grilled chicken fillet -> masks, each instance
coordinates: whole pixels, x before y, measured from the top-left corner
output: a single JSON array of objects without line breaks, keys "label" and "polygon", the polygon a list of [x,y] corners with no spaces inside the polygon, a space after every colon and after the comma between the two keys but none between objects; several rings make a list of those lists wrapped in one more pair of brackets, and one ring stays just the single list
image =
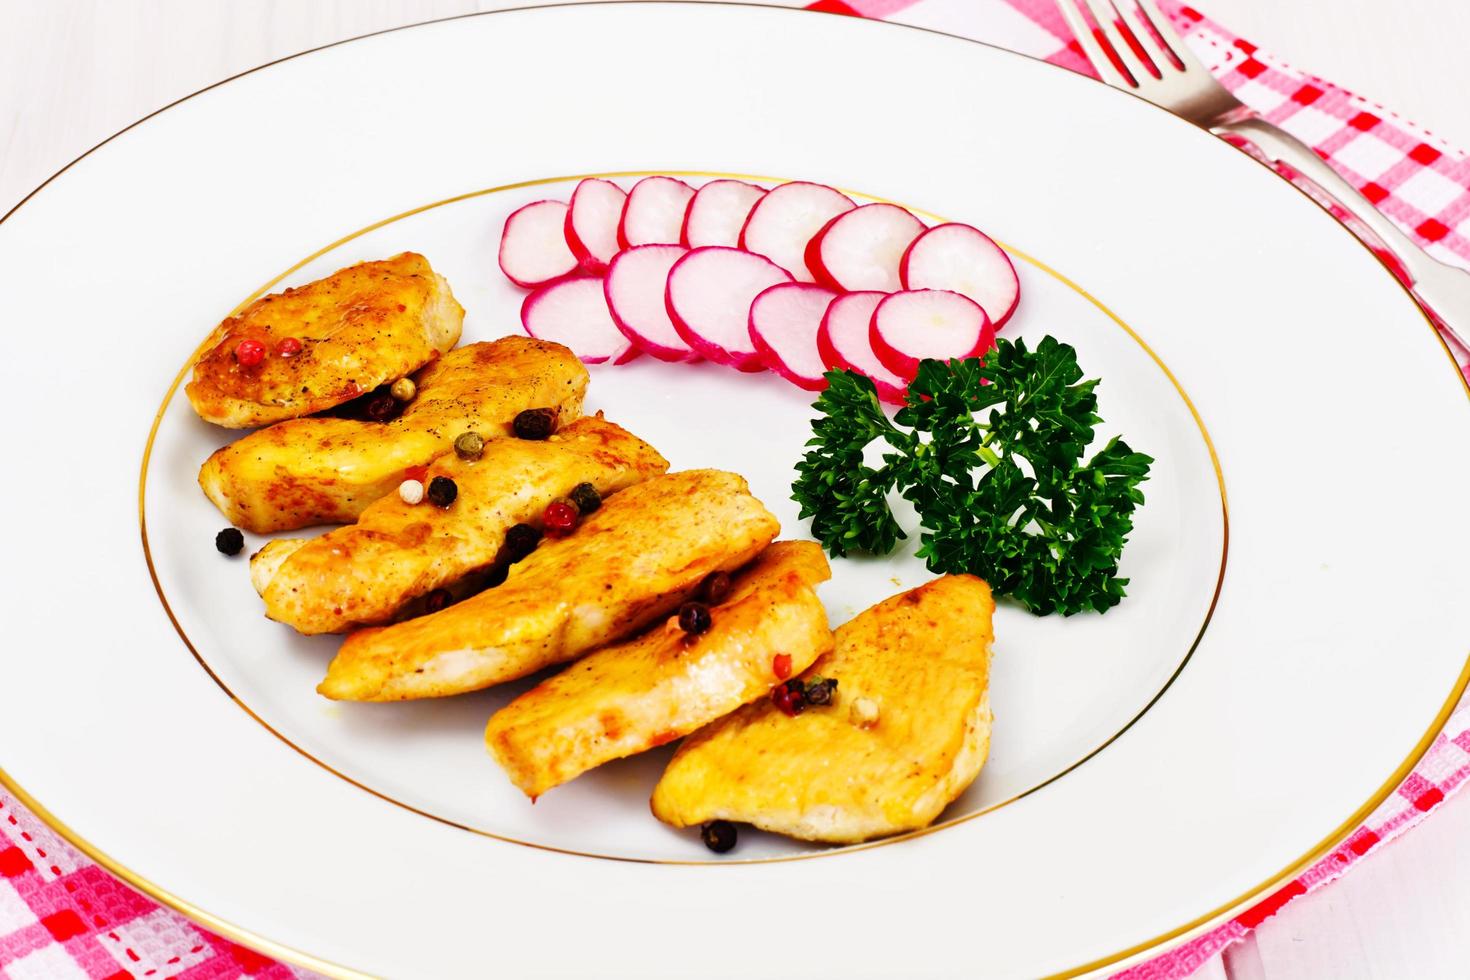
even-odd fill
[{"label": "grilled chicken fillet", "polygon": [[654,791],[651,803],[655,817],[679,828],[719,819],[743,822],[792,837],[834,843],[851,843],[925,827],[976,778],[988,754],[991,719],[987,692],[994,604],[988,586],[977,577],[946,576],[877,604],[837,630],[835,650],[814,662],[805,676],[838,679],[835,702],[789,718],[767,701],[755,702],[691,735],[681,746]]},{"label": "grilled chicken fillet", "polygon": [[317,690],[333,699],[387,701],[457,694],[515,679],[621,639],[674,610],[711,572],[735,570],[762,551],[780,529],[777,520],[750,493],[743,477],[710,469],[661,475],[617,493],[567,537],[544,541],[531,556],[512,566],[505,583],[435,613],[386,627],[349,634]]},{"label": "grilled chicken fillet", "polygon": [[488,439],[509,434],[514,416],[528,408],[554,408],[563,424],[579,417],[589,375],[574,354],[562,345],[516,336],[456,348],[416,374],[417,395],[396,419],[383,423],[324,417],[293,419],[250,434],[212,454],[200,470],[199,483],[208,497],[233,525],[255,533],[289,530],[317,524],[354,522],[370,504],[395,490],[410,467],[422,466],[450,450],[456,437],[472,429]]},{"label": "grilled chicken fillet", "polygon": [[[229,428],[257,427],[322,411],[415,371],[452,348],[459,341],[464,313],[443,276],[436,274],[422,255],[406,252],[388,259],[359,263],[314,282],[257,299],[216,327],[195,363],[192,379],[185,388],[187,397],[202,419]],[[265,357],[256,365],[241,364],[236,349],[243,339],[257,341],[264,347]],[[300,342],[299,352],[281,357],[276,346],[288,339]]]},{"label": "grilled chicken fillet", "polygon": [[251,559],[252,580],[265,602],[267,616],[308,634],[344,631],[352,626],[388,622],[410,600],[496,563],[509,528],[522,522],[537,525],[546,506],[586,482],[605,497],[666,470],[668,464],[650,445],[601,417],[583,417],[544,441],[498,439],[488,442],[478,460],[464,460],[451,451],[430,464],[425,483],[441,476],[454,480],[459,493],[447,510],[425,502],[410,506],[393,492],[368,506],[355,523],[312,539],[284,539],[271,542]]},{"label": "grilled chicken fillet", "polygon": [[784,675],[803,670],[833,646],[824,608],[812,587],[830,577],[830,566],[815,542],[775,542],[735,578],[727,598],[711,608],[711,626],[698,636],[684,633],[673,618],[628,642],[596,651],[511,702],[491,718],[486,731],[486,745],[518,787],[533,798],[596,766],[667,743],[762,696],[783,679],[775,673],[774,658],[782,653],[791,659]]}]

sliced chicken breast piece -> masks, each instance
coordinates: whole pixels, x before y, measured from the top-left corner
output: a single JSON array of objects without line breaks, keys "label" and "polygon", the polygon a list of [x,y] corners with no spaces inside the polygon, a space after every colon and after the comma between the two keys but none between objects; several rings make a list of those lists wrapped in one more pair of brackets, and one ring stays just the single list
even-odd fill
[{"label": "sliced chicken breast piece", "polygon": [[[772,687],[832,649],[833,640],[824,608],[812,588],[832,573],[820,546],[811,542],[775,542],[734,578],[726,598],[710,607],[711,624],[702,634],[685,633],[675,616],[630,641],[596,651],[511,702],[491,718],[486,731],[486,745],[516,785],[532,798],[601,764],[668,743],[768,693]],[[776,657],[785,657],[778,675]]]},{"label": "sliced chicken breast piece", "polygon": [[713,470],[695,470],[659,476],[619,492],[567,537],[544,541],[532,555],[511,567],[506,582],[440,611],[394,625],[349,633],[318,689],[326,697],[347,700],[390,701],[463,693],[522,677],[630,635],[674,610],[713,572],[738,569],[766,547],[779,531],[779,523],[751,493],[739,475]]},{"label": "sliced chicken breast piece", "polygon": [[[202,419],[229,428],[256,427],[323,411],[414,372],[453,347],[460,337],[464,312],[443,276],[434,272],[425,256],[409,251],[384,260],[358,263],[314,282],[259,298],[217,326],[196,359],[185,394]],[[240,358],[240,342],[261,345],[256,363]]]},{"label": "sliced chicken breast piece", "polygon": [[654,791],[651,804],[655,817],[678,828],[722,818],[797,838],[832,843],[853,843],[925,827],[976,778],[988,755],[991,721],[988,694],[994,604],[987,584],[972,576],[946,576],[877,604],[837,630],[834,651],[818,659],[803,676],[838,680],[833,703],[789,717],[767,699],[753,703],[691,735],[680,747]]},{"label": "sliced chicken breast piece", "polygon": [[584,417],[543,441],[497,439],[487,442],[479,459],[465,460],[452,451],[433,461],[424,477],[425,486],[438,476],[453,480],[459,492],[453,505],[442,509],[425,500],[410,505],[393,492],[370,505],[354,523],[309,540],[284,539],[271,542],[250,559],[252,580],[265,602],[267,616],[307,634],[342,632],[353,626],[387,623],[411,600],[497,563],[509,528],[524,523],[539,527],[544,508],[586,482],[606,497],[666,470],[668,463],[652,447],[620,427],[599,417]]},{"label": "sliced chicken breast piece", "polygon": [[232,525],[257,533],[292,530],[316,524],[354,522],[370,504],[395,490],[408,472],[451,450],[454,440],[465,431],[477,431],[487,439],[511,434],[514,417],[525,409],[551,408],[564,425],[579,416],[588,381],[586,369],[572,352],[560,344],[514,336],[455,349],[415,374],[417,394],[396,419],[383,423],[328,417],[293,419],[250,434],[213,453],[200,469],[199,482],[205,493]]}]

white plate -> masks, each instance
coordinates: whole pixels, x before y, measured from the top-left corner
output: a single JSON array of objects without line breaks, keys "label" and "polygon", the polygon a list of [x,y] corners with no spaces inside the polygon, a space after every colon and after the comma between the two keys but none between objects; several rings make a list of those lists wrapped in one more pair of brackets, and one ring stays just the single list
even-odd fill
[{"label": "white plate", "polygon": [[[240,940],[309,965],[386,973],[637,976],[785,972],[771,950],[796,949],[802,973],[1029,976],[1117,964],[1241,907],[1340,838],[1416,758],[1464,686],[1468,529],[1444,519],[1450,488],[1466,486],[1467,393],[1432,329],[1372,256],[1308,200],[1246,158],[1148,105],[1039,63],[951,37],[852,19],[737,6],[610,5],[505,12],[383,34],[280,63],[194,97],[115,138],[52,181],[0,225],[8,304],[5,443],[16,468],[0,493],[10,515],[0,727],[5,782],[126,879]],[[569,194],[571,174],[680,171],[696,183],[715,171],[819,180],[987,228],[1019,252],[1024,301],[1008,334],[1067,339],[1100,389],[1105,428],[1158,458],[1124,566],[1131,597],[1107,616],[1037,619],[1009,606],[998,613],[993,760],[932,833],[861,848],[824,851],[749,832],[727,860],[653,821],[645,805],[663,755],[613,764],[527,806],[482,751],[479,732],[508,689],[429,705],[329,705],[311,691],[333,647],[262,620],[242,562],[220,559],[211,541],[222,522],[194,485],[198,462],[228,435],[200,423],[170,384],[202,334],[244,297],[409,247],[426,253],[467,306],[466,341],[513,331],[520,294],[494,268],[500,221],[524,201]],[[793,536],[806,532],[787,496],[811,400],[777,378],[644,361],[595,370],[590,403],[655,443],[679,468],[712,465],[743,472]],[[838,562],[824,597],[835,622],[928,574],[911,557]],[[746,954],[723,951],[738,928]]]}]

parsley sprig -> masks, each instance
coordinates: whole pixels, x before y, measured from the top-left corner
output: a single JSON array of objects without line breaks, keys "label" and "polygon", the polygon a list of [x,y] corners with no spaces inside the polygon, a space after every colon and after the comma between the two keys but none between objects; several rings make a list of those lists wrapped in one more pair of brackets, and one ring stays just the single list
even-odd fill
[{"label": "parsley sprig", "polygon": [[[828,387],[818,398],[810,448],[798,465],[792,496],[830,554],[888,554],[905,535],[888,504],[888,493],[896,490],[916,507],[921,527],[919,555],[934,572],[973,573],[987,580],[996,594],[1013,596],[1035,614],[1105,611],[1123,599],[1128,579],[1118,577],[1118,564],[1153,460],[1115,437],[1084,462],[1098,424],[1096,379],[1084,380],[1073,347],[1046,336],[1033,352],[1021,341],[1001,340],[985,360],[922,361],[903,406],[891,421],[880,406],[872,381],[852,371],[827,372]],[[882,440],[881,466],[868,464],[869,446]]]}]

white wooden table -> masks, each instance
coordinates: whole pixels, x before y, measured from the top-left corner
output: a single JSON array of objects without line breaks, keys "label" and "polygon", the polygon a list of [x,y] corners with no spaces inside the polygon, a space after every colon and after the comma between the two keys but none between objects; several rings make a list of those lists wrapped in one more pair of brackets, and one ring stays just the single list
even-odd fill
[{"label": "white wooden table", "polygon": [[[160,106],[232,74],[301,50],[370,31],[480,9],[519,5],[525,0],[27,0],[0,0],[0,214],[64,164],[118,129]],[[1255,936],[1207,964],[1197,977],[1242,980],[1305,978],[1445,978],[1470,976],[1470,792],[1447,801],[1422,827],[1359,864],[1344,880],[1294,903],[1259,929]],[[1464,95],[1470,91],[1470,61],[1462,52],[1470,30],[1470,5],[1460,0],[1416,0],[1409,4],[1374,0],[1197,0],[1206,13],[1299,67],[1338,82],[1434,130],[1454,146],[1470,149],[1470,118]]]}]

